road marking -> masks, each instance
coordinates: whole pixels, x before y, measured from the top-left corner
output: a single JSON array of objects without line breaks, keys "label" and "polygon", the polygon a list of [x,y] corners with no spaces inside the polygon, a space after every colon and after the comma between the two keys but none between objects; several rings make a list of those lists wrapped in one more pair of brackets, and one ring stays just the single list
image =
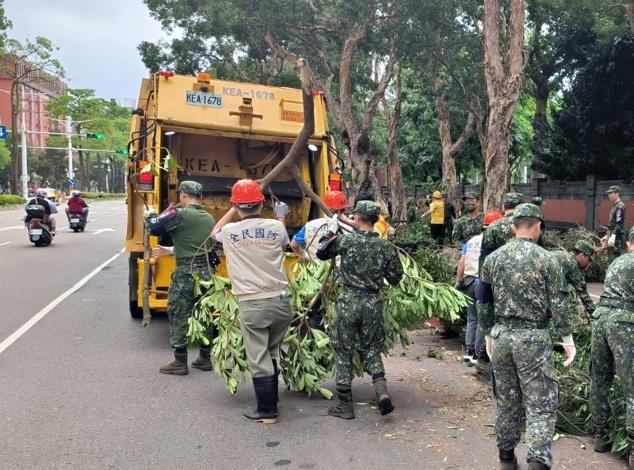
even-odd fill
[{"label": "road marking", "polygon": [[10,241],[6,241],[8,242],[4,242],[0,243],[0,247],[3,246],[13,243]]},{"label": "road marking", "polygon": [[19,328],[12,334],[0,343],[0,354],[1,354],[43,318],[65,300],[81,288],[108,265],[113,261],[119,257],[122,253],[117,253],[96,268],[78,282],[72,287],[63,293],[36,314]]},{"label": "road marking", "polygon": [[0,228],[0,232],[11,230],[23,229],[24,227],[24,225],[20,225],[16,226],[9,226]]},{"label": "road marking", "polygon": [[100,229],[93,232],[93,235],[98,235],[105,232],[114,232],[115,230],[111,228],[103,228],[105,229]]},{"label": "road marking", "polygon": [[590,293],[590,296],[595,299],[600,299],[600,296],[595,294]]}]

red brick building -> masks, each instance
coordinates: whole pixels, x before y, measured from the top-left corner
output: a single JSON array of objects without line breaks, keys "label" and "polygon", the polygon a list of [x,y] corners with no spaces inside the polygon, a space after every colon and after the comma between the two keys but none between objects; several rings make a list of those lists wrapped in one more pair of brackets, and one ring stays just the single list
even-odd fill
[{"label": "red brick building", "polygon": [[[52,98],[65,94],[68,86],[61,80],[38,70],[28,74],[22,87],[22,104],[25,115],[27,131],[36,133],[27,134],[27,141],[29,146],[45,146],[47,136],[44,132],[53,131],[57,129],[63,129],[63,124],[60,128],[55,121],[48,120],[45,108],[47,102]],[[6,60],[0,72],[0,125],[6,126],[8,130],[12,130],[12,114],[11,95],[12,77],[21,75],[27,70],[28,64]],[[17,125],[17,131],[21,131],[21,116],[18,116]]]}]

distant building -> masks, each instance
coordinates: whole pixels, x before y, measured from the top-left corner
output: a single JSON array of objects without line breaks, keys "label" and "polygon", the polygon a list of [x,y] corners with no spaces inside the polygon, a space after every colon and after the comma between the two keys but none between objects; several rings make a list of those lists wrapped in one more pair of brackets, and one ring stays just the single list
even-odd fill
[{"label": "distant building", "polygon": [[[68,87],[63,81],[44,72],[37,71],[30,74],[22,89],[22,104],[25,115],[27,131],[34,132],[27,134],[27,142],[29,146],[41,147],[46,145],[47,134],[44,132],[53,132],[60,129],[65,130],[62,126],[54,121],[48,121],[45,107],[50,99],[66,94]],[[11,95],[12,77],[24,73],[28,64],[17,62],[10,59],[4,59],[4,64],[0,73],[0,124],[12,131],[12,114]],[[21,130],[22,117],[18,114],[17,131]],[[13,70],[8,74],[7,69]]]}]

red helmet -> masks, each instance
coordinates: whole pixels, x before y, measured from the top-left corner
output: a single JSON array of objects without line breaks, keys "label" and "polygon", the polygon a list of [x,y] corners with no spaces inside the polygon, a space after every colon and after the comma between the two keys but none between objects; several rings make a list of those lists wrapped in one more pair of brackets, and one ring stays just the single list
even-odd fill
[{"label": "red helmet", "polygon": [[347,209],[348,205],[346,197],[343,192],[339,191],[330,191],[324,198],[324,202],[327,207],[332,210],[342,210]]},{"label": "red helmet", "polygon": [[264,201],[265,198],[262,192],[259,184],[252,180],[248,179],[243,179],[238,181],[233,185],[231,193],[231,203],[239,205],[244,204],[255,204]]},{"label": "red helmet", "polygon": [[490,225],[496,221],[497,220],[502,218],[502,214],[500,212],[496,211],[489,211],[485,216],[483,222],[483,224],[485,227]]}]

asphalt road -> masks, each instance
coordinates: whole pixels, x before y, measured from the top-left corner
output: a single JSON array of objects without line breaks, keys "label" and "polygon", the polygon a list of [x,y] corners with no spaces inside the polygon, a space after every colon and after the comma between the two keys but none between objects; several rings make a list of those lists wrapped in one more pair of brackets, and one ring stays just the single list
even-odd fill
[{"label": "asphalt road", "polygon": [[[175,469],[198,468],[225,469],[392,469],[497,468],[497,452],[487,423],[492,422],[492,409],[486,388],[476,380],[465,378],[464,366],[458,361],[440,363],[425,356],[425,346],[385,360],[397,411],[385,419],[368,406],[373,394],[368,378],[355,381],[356,420],[345,421],[326,416],[328,401],[283,391],[280,395],[280,424],[266,426],[245,421],[240,415],[253,405],[253,393],[248,383],[233,397],[227,393],[223,382],[211,374],[192,369],[185,378],[158,374],[159,365],[171,359],[166,317],[154,317],[150,327],[143,328],[127,314],[127,257],[123,253],[16,339],[16,330],[105,261],[118,254],[123,246],[125,211],[123,201],[93,203],[86,233],[71,233],[60,217],[57,236],[50,247],[36,248],[30,245],[24,230],[12,228],[20,224],[18,211],[0,212],[0,469]],[[618,461],[588,451],[577,457],[579,442],[571,440],[565,445],[558,441],[556,458],[569,463],[555,468],[623,468]],[[1,346],[12,334],[15,341],[8,347]]]}]

